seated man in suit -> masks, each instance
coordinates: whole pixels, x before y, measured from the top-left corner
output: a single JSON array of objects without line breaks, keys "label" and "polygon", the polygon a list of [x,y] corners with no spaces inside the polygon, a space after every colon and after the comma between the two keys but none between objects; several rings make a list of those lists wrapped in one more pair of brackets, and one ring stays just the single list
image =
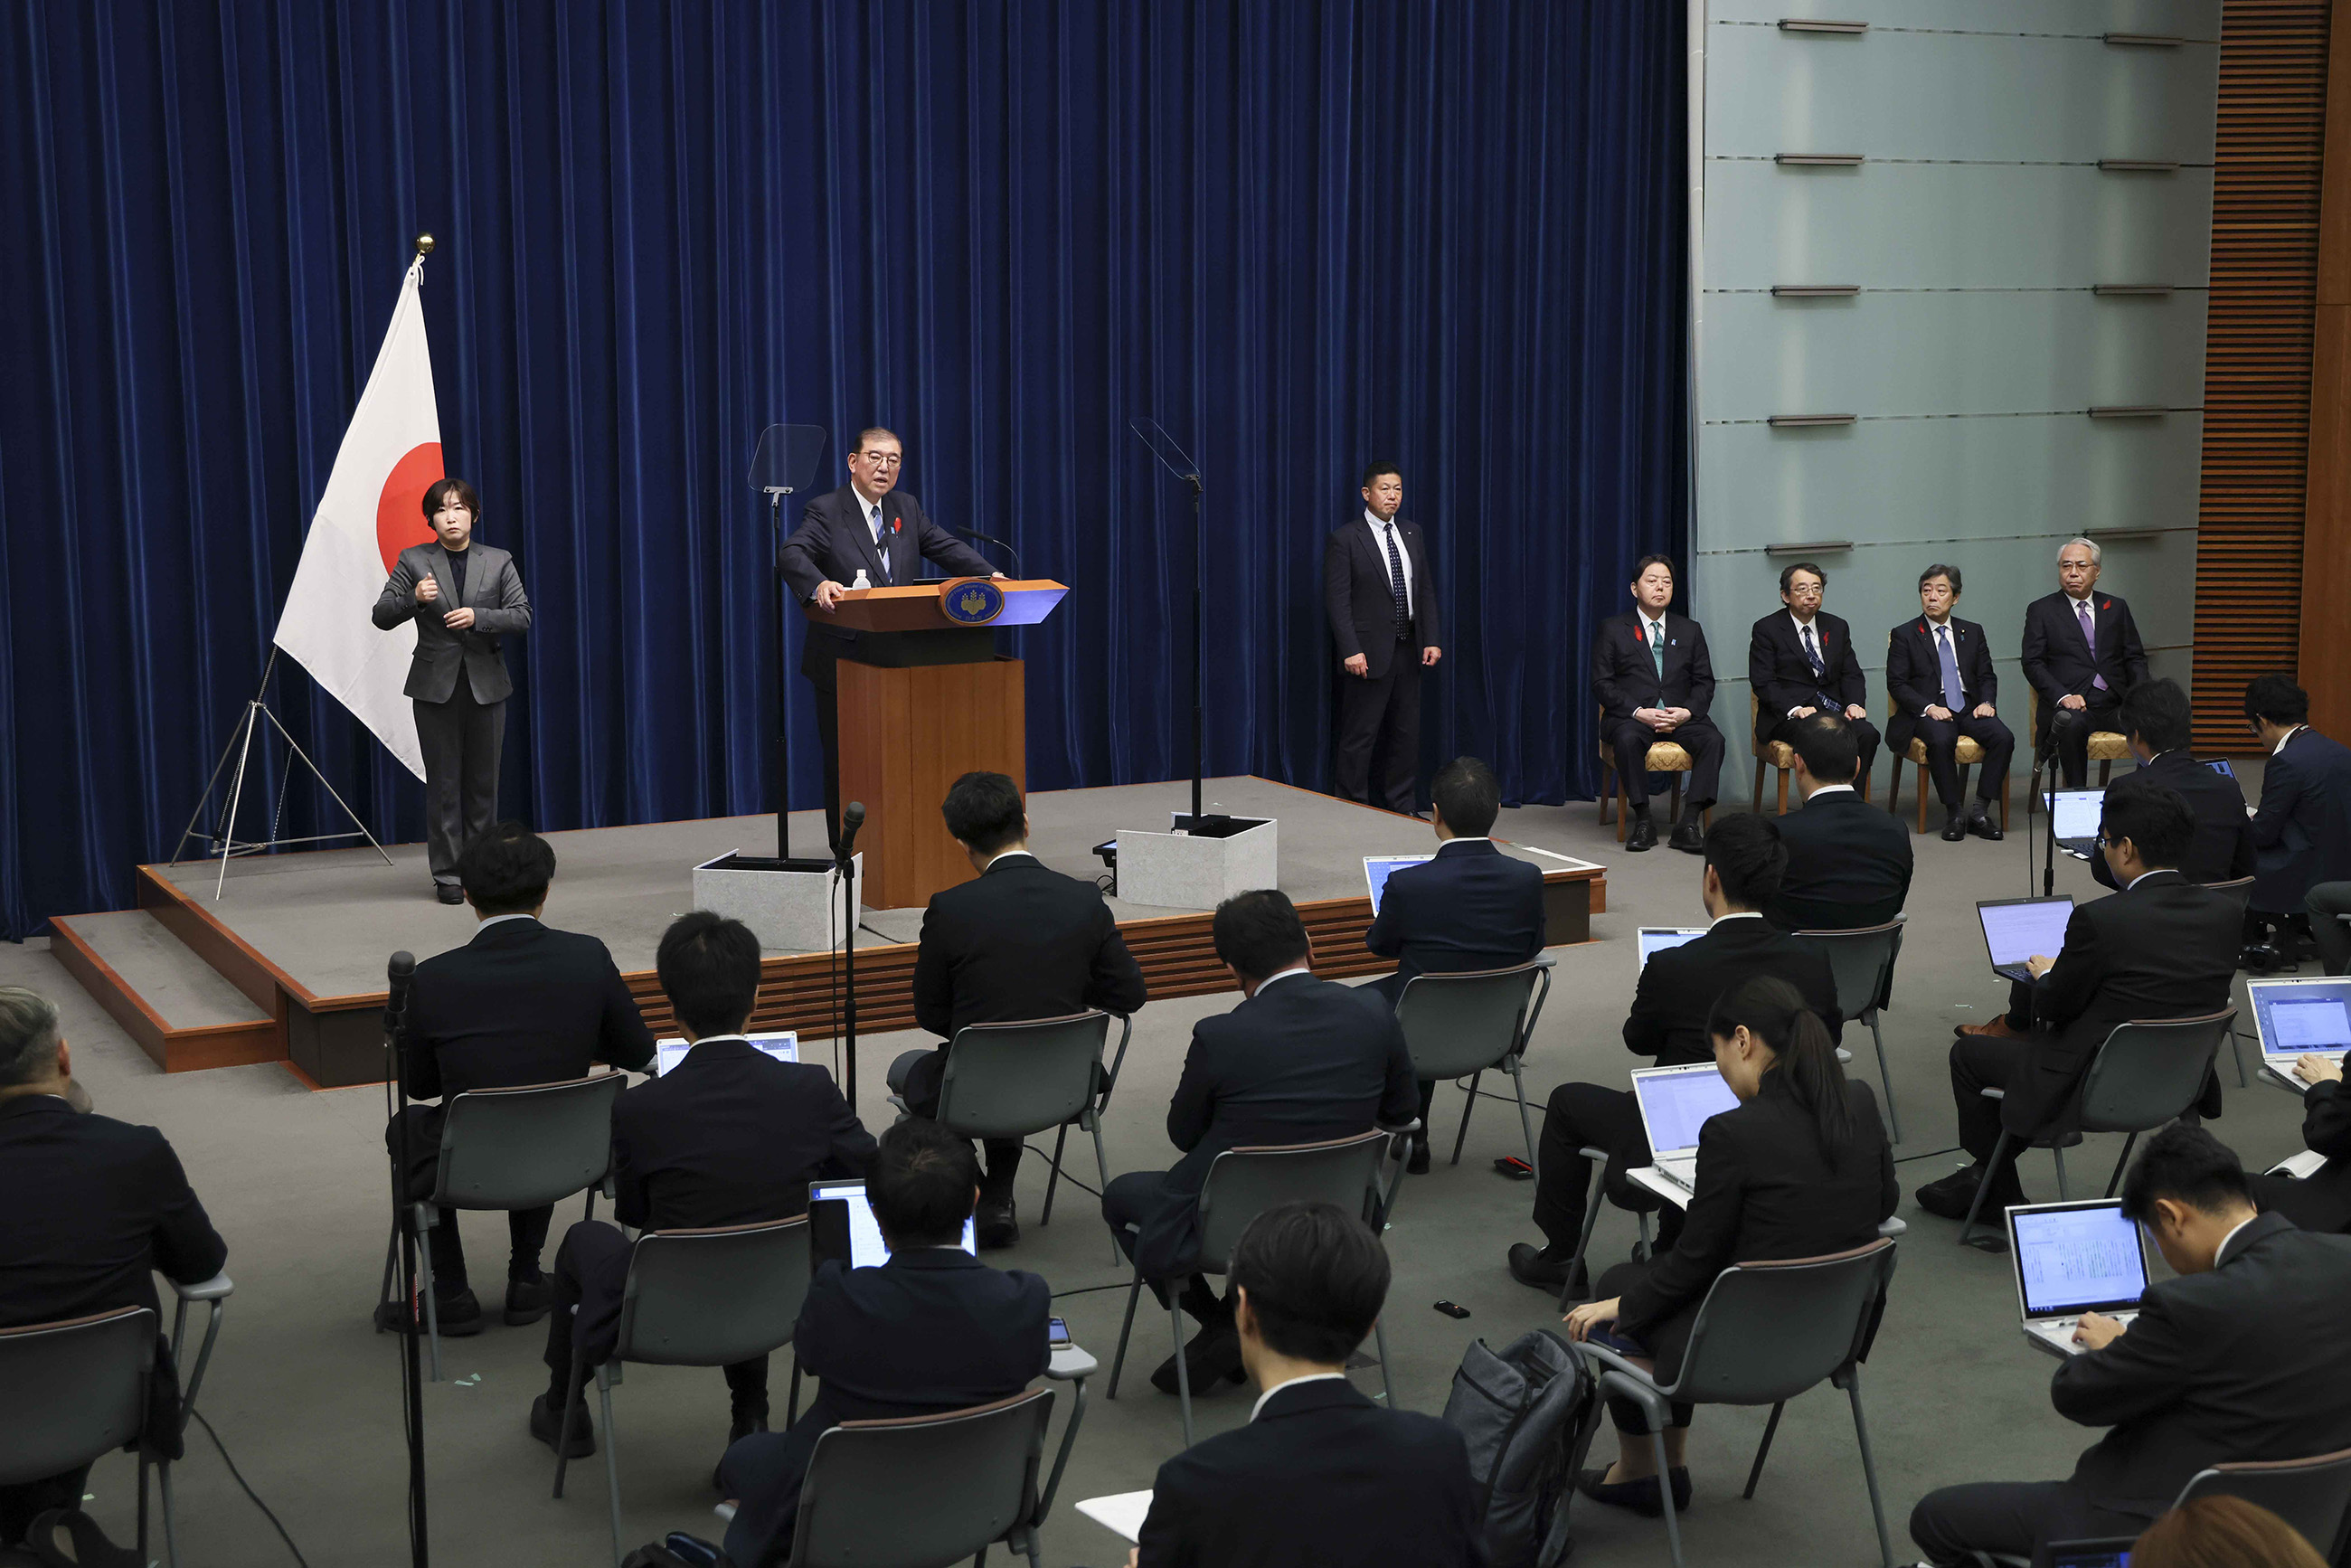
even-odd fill
[{"label": "seated man in suit", "polygon": [[2351,749],[2307,727],[2308,697],[2289,677],[2273,674],[2248,685],[2244,706],[2246,718],[2268,754],[2260,805],[2251,823],[2256,861],[2251,911],[2269,925],[2284,927],[2304,920],[2307,896],[2315,885],[2351,878]]},{"label": "seated man in suit", "polygon": [[1235,1245],[1229,1267],[1243,1366],[1261,1391],[1248,1425],[1204,1439],[1160,1466],[1133,1563],[1143,1568],[1290,1568],[1292,1564],[1395,1563],[1431,1568],[1483,1564],[1482,1511],[1461,1433],[1435,1416],[1383,1408],[1349,1384],[1345,1363],[1374,1327],[1388,1291],[1391,1268],[1381,1242],[1357,1218],[1331,1204],[1291,1202],[1265,1210],[1249,1224]]},{"label": "seated man in suit", "polygon": [[[2177,869],[2192,842],[2196,822],[2185,799],[2168,786],[2136,772],[2110,785],[2102,805],[2101,852],[2124,891],[2075,905],[2059,954],[2028,958],[2034,984],[2012,986],[2010,1014],[1990,1024],[1959,1027],[1949,1057],[1959,1141],[1974,1163],[1917,1190],[1919,1207],[1945,1218],[1964,1218],[2005,1126],[2013,1139],[1985,1197],[1984,1214],[2025,1201],[2013,1163],[2027,1139],[2072,1129],[2079,1115],[2079,1089],[2097,1051],[2116,1025],[2130,1020],[2179,1019],[2214,1013],[2228,1006],[2235,967],[2240,921],[2234,902],[2185,879]],[[2217,1116],[2220,1106],[2218,1081],[2208,1076],[2201,1114]],[[1997,1101],[1980,1093],[1987,1086],[2005,1090]]]},{"label": "seated man in suit", "polygon": [[[739,921],[699,910],[673,921],[657,946],[656,974],[691,1049],[668,1072],[622,1092],[612,1114],[616,1224],[644,1232],[758,1224],[805,1212],[811,1179],[864,1174],[875,1145],[823,1066],[776,1061],[743,1038],[759,989],[760,946],[756,936]],[[529,1430],[552,1448],[574,1392],[612,1353],[632,1245],[614,1224],[585,1219],[570,1227],[557,1254],[546,1360],[551,1382],[529,1409]],[[729,1441],[766,1428],[768,1356],[762,1355],[724,1368],[732,1405]],[[593,1453],[592,1426],[584,1396],[574,1409],[566,1449],[575,1458]]]},{"label": "seated man in suit", "polygon": [[[1890,632],[1886,681],[1895,713],[1888,728],[1888,745],[1897,756],[1905,756],[1914,737],[1924,744],[1929,775],[1948,816],[1941,838],[1954,843],[1971,834],[1996,841],[2004,836],[1989,808],[2001,797],[2014,746],[2013,735],[1996,714],[1997,676],[1981,625],[1957,618],[1953,612],[1963,588],[1959,568],[1938,562],[1926,569],[1917,582],[1923,614]],[[1975,800],[1963,804],[1956,747],[1962,737],[1975,741],[1983,752]]]},{"label": "seated man in suit", "polygon": [[2264,1173],[2249,1176],[2253,1199],[2261,1211],[2282,1213],[2301,1229],[2326,1232],[2351,1232],[2351,1092],[2346,1090],[2341,1063],[2316,1052],[2298,1057],[2294,1069],[2307,1083],[2302,1134],[2306,1149],[2324,1157],[2325,1164],[2306,1176]]},{"label": "seated man in suit", "polygon": [[868,1197],[891,1257],[881,1267],[854,1269],[831,1259],[817,1268],[792,1342],[801,1367],[820,1381],[809,1410],[786,1432],[748,1435],[729,1447],[720,1467],[720,1490],[740,1502],[724,1542],[734,1568],[774,1568],[789,1559],[800,1489],[819,1437],[843,1421],[897,1418],[978,1406],[1018,1394],[1047,1369],[1050,1291],[1045,1280],[1022,1270],[997,1270],[963,1251],[958,1241],[977,1202],[980,1169],[970,1145],[926,1119],[910,1118],[884,1131],[868,1173]]},{"label": "seated man in suit", "polygon": [[[1398,968],[1368,987],[1393,1008],[1414,976],[1510,967],[1529,962],[1541,951],[1545,928],[1544,882],[1538,867],[1501,853],[1489,836],[1499,805],[1498,782],[1489,767],[1475,757],[1461,757],[1440,770],[1431,785],[1433,828],[1440,846],[1427,863],[1395,870],[1385,884],[1379,912],[1366,934],[1365,944],[1375,955],[1398,959]],[[1437,1083],[1426,1079],[1420,1082],[1422,1132],[1415,1138],[1409,1164],[1413,1174],[1426,1173],[1429,1160],[1426,1124]]]},{"label": "seated man in suit", "polygon": [[1612,750],[1634,819],[1625,848],[1638,852],[1653,848],[1657,839],[1648,810],[1646,753],[1653,743],[1670,740],[1688,752],[1691,762],[1682,818],[1671,830],[1670,847],[1696,854],[1704,851],[1703,813],[1715,800],[1724,742],[1707,716],[1716,684],[1703,632],[1695,622],[1668,611],[1675,586],[1674,566],[1667,557],[1653,555],[1637,561],[1631,590],[1636,609],[1604,622],[1593,654],[1593,688],[1601,709],[1600,738]]},{"label": "seated man in suit", "polygon": [[[60,1322],[140,1305],[162,1313],[152,1273],[186,1284],[219,1274],[227,1254],[171,1146],[157,1130],[75,1110],[71,1057],[54,1003],[30,989],[0,987],[0,1328]],[[91,1467],[84,1465],[54,1476],[0,1487],[0,1552],[25,1540],[35,1521],[52,1511],[78,1513]],[[146,1443],[164,1458],[179,1458],[181,1410],[175,1369],[159,1333]],[[35,1539],[53,1533],[54,1521],[45,1521]]]},{"label": "seated man in suit", "polygon": [[2119,719],[2119,702],[2130,688],[2148,678],[2146,656],[2127,603],[2117,596],[2095,591],[2102,565],[2102,548],[2093,540],[2078,538],[2065,541],[2057,557],[2060,590],[2027,605],[2022,635],[2022,674],[2040,697],[2037,755],[2059,757],[2067,789],[2082,789],[2086,776],[2086,745],[2093,731],[2112,731]]},{"label": "seated man in suit", "polygon": [[1777,894],[1762,911],[1769,921],[1784,930],[1843,930],[1883,925],[1902,913],[1914,868],[1910,834],[1897,815],[1869,806],[1853,787],[1859,769],[1856,728],[1832,713],[1813,713],[1785,727],[1795,755],[1795,775],[1803,797],[1802,809],[1775,820],[1788,857]]},{"label": "seated man in suit", "polygon": [[[449,1099],[467,1090],[555,1082],[584,1077],[597,1061],[635,1071],[653,1059],[654,1041],[602,941],[540,924],[556,863],[551,845],[509,821],[472,841],[459,860],[461,884],[479,923],[470,943],[420,961],[414,972],[400,1069],[404,1091],[412,1100]],[[554,1210],[549,1206],[508,1214],[510,1253],[504,1318],[510,1326],[535,1322],[548,1312],[549,1297],[539,1259]],[[428,1239],[440,1333],[458,1337],[480,1332],[483,1312],[470,1289],[455,1209],[444,1209]],[[386,1128],[386,1143],[396,1167],[406,1160],[405,1197],[411,1203],[429,1197],[434,1186],[444,1104],[412,1104]],[[422,1309],[387,1301],[377,1309],[380,1328],[421,1327]]]},{"label": "seated man in suit", "polygon": [[[1641,972],[1622,1034],[1627,1050],[1664,1067],[1712,1061],[1707,1022],[1716,1001],[1752,977],[1774,975],[1791,982],[1835,1039],[1843,1026],[1828,958],[1813,945],[1773,927],[1761,914],[1776,894],[1789,858],[1773,819],[1740,811],[1719,819],[1706,836],[1700,893],[1711,925],[1705,936],[1655,955]],[[1589,1296],[1588,1271],[1576,1258],[1592,1167],[1579,1151],[1589,1146],[1608,1152],[1608,1196],[1622,1207],[1656,1209],[1660,1200],[1625,1181],[1625,1173],[1653,1163],[1635,1095],[1626,1087],[1573,1082],[1555,1088],[1547,1105],[1539,1148],[1533,1219],[1546,1239],[1542,1248],[1515,1242],[1506,1257],[1512,1277],[1557,1296],[1573,1281],[1576,1296]],[[1682,1210],[1667,1206],[1661,1214],[1658,1251],[1672,1247],[1682,1223]]]},{"label": "seated man in suit", "polygon": [[[980,875],[933,896],[921,928],[913,987],[917,1024],[947,1041],[971,1024],[1060,1018],[1092,1009],[1130,1016],[1145,1001],[1145,982],[1095,883],[1046,868],[1027,847],[1029,825],[1019,787],[1006,774],[975,771],[959,777],[942,805],[946,823]],[[990,1249],[1012,1246],[1019,1237],[1013,1186],[1024,1145],[1019,1138],[990,1138],[977,1222],[978,1245]],[[945,1045],[902,1054],[890,1067],[887,1079],[914,1116],[935,1116],[949,1050]]]},{"label": "seated man in suit", "polygon": [[[1417,1090],[1403,1034],[1392,1013],[1366,1007],[1358,991],[1312,976],[1311,941],[1290,899],[1277,890],[1244,892],[1218,904],[1211,925],[1215,950],[1246,998],[1230,1012],[1198,1020],[1165,1120],[1170,1141],[1186,1156],[1169,1172],[1134,1171],[1114,1177],[1102,1197],[1102,1213],[1119,1241],[1165,1302],[1163,1281],[1185,1279],[1181,1303],[1203,1326],[1183,1352],[1196,1397],[1241,1370],[1240,1354],[1228,1301],[1218,1298],[1198,1269],[1197,1197],[1217,1155],[1236,1146],[1295,1145],[1358,1135],[1380,1125],[1401,1129],[1417,1111]],[[1154,1385],[1168,1395],[1179,1391],[1173,1355],[1153,1373]]]},{"label": "seated man in suit", "polygon": [[[2234,779],[2198,761],[2190,751],[2192,716],[2188,696],[2176,682],[2158,678],[2131,687],[2119,706],[2119,722],[2141,774],[2172,788],[2190,805],[2196,830],[2179,871],[2189,881],[2210,884],[2252,875],[2254,866],[2252,838],[2242,793]],[[2103,856],[2092,856],[2093,879],[2111,889],[2119,887]]]},{"label": "seated man in suit", "polygon": [[1846,622],[1821,611],[1826,574],[1809,560],[1784,568],[1779,580],[1784,610],[1756,621],[1750,635],[1750,680],[1757,703],[1754,747],[1759,755],[1773,741],[1791,742],[1796,722],[1817,713],[1837,716],[1851,726],[1858,752],[1857,777],[1868,777],[1881,739],[1868,717],[1866,684]]},{"label": "seated man in suit", "polygon": [[2238,1158],[2205,1129],[2175,1124],[2144,1145],[2122,1187],[2123,1212],[2148,1232],[2177,1277],[2150,1284],[2131,1323],[2085,1312],[2074,1337],[2085,1349],[2059,1366],[2050,1385],[2057,1413],[2081,1425],[2111,1427],[2064,1481],[1980,1483],[1938,1489],[1917,1504],[1910,1534],[1933,1564],[1970,1563],[1975,1551],[2030,1556],[2046,1541],[2135,1535],[2168,1509],[2191,1476],[2217,1462],[2295,1459],[2351,1447],[2351,1339],[2342,1333],[2343,1302],[2351,1299],[2351,1238],[2302,1232],[2279,1215],[2256,1214]]}]

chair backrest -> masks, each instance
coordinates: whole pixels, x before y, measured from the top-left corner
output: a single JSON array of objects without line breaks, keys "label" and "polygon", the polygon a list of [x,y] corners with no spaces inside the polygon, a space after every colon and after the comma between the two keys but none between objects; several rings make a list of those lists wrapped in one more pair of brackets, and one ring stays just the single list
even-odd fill
[{"label": "chair backrest", "polygon": [[1699,1309],[1672,1397],[1694,1402],[1754,1405],[1775,1403],[1796,1396],[1865,1356],[1886,1296],[1896,1258],[1896,1242],[1883,1237],[1861,1248],[1810,1259],[1737,1263],[1718,1274]]},{"label": "chair backrest", "polygon": [[845,1422],[820,1436],[799,1491],[791,1568],[938,1568],[974,1558],[990,1544],[1033,1524],[1041,1454],[1054,1395],[1040,1388],[981,1406],[926,1416]]},{"label": "chair backrest", "polygon": [[705,1366],[724,1365],[762,1355],[790,1342],[810,1281],[812,1268],[809,1218],[804,1216],[758,1224],[645,1233],[633,1245],[613,1358],[642,1363]]},{"label": "chair backrest", "polygon": [[1843,930],[1807,930],[1794,934],[1819,946],[1830,961],[1841,1017],[1861,1020],[1876,1009],[1878,998],[1883,995],[1896,959],[1896,944],[1907,916],[1898,915],[1895,920],[1879,925]]},{"label": "chair backrest", "polygon": [[1519,1052],[1531,1019],[1530,1001],[1539,978],[1548,991],[1549,969],[1541,960],[1500,969],[1417,975],[1407,982],[1395,1008],[1417,1077],[1426,1080],[1448,1079],[1492,1068]]},{"label": "chair backrest", "polygon": [[2241,911],[2248,906],[2256,878],[2251,875],[2235,879],[2201,884],[2207,891],[2228,897]]},{"label": "chair backrest", "polygon": [[2194,1498],[2220,1495],[2232,1496],[2270,1511],[2296,1530],[2325,1563],[2338,1563],[2351,1509],[2351,1448],[2291,1460],[2228,1462],[2202,1470],[2189,1479],[2174,1506],[2184,1504]]},{"label": "chair backrest", "polygon": [[610,1171],[613,1104],[625,1081],[622,1073],[610,1072],[562,1082],[466,1091],[451,1099],[444,1123],[434,1203],[444,1207],[483,1209],[523,1209],[547,1206],[599,1184]]},{"label": "chair backrest", "polygon": [[1200,1270],[1205,1272],[1222,1273],[1236,1240],[1250,1221],[1266,1209],[1289,1201],[1325,1201],[1370,1220],[1377,1194],[1379,1166],[1391,1134],[1371,1130],[1352,1137],[1301,1145],[1240,1147],[1221,1152],[1212,1163],[1198,1200]]},{"label": "chair backrest", "polygon": [[2198,1102],[2217,1051],[2233,1025],[2234,1007],[2217,1013],[2176,1020],[2136,1020],[2116,1025],[2103,1043],[2087,1073],[2083,1092],[2082,1129],[2092,1132],[2142,1132],[2171,1121]]},{"label": "chair backrest", "polygon": [[146,1307],[129,1307],[82,1318],[0,1330],[0,1389],[5,1389],[5,1419],[0,1419],[0,1485],[18,1485],[72,1470],[137,1438],[144,1428],[158,1340],[157,1313]]},{"label": "chair backrest", "polygon": [[1014,1138],[1061,1125],[1077,1117],[1092,1098],[1111,1019],[1105,1012],[1090,1011],[1054,1019],[966,1026],[952,1040],[939,1092],[937,1120],[950,1130],[967,1136]]}]

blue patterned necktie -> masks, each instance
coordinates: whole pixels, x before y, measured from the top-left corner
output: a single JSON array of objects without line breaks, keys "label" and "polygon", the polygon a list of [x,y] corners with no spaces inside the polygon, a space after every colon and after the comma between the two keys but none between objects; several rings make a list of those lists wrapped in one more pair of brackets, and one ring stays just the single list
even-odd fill
[{"label": "blue patterned necktie", "polygon": [[1664,643],[1662,621],[1646,622],[1649,634],[1647,638],[1653,661],[1661,684],[1663,675],[1663,648]]},{"label": "blue patterned necktie", "polygon": [[[2087,600],[2076,602],[2077,618],[2095,664],[2096,659],[2095,634],[2092,610]],[[2094,688],[2102,691],[2108,689],[2102,675],[2094,674]]]},{"label": "blue patterned necktie", "polygon": [[888,537],[881,506],[875,503],[870,515],[870,521],[873,535],[876,551],[880,563],[881,580],[886,584],[892,580]]},{"label": "blue patterned necktie", "polygon": [[1815,640],[1814,628],[1808,624],[1803,629],[1804,653],[1816,685],[1815,693],[1818,706],[1826,711],[1842,712],[1842,706],[1834,701],[1823,688],[1826,673],[1824,662]]},{"label": "blue patterned necktie", "polygon": [[1404,569],[1397,544],[1394,524],[1383,525],[1382,531],[1385,545],[1394,609],[1395,635],[1400,641],[1409,636],[1410,617]]},{"label": "blue patterned necktie", "polygon": [[1943,705],[1956,716],[1964,711],[1964,695],[1958,670],[1949,626],[1938,627],[1938,645],[1943,699]]}]

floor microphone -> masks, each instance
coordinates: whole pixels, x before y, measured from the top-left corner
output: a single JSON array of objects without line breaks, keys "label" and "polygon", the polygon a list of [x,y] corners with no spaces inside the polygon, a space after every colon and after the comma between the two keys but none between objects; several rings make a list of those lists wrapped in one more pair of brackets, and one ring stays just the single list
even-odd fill
[{"label": "floor microphone", "polygon": [[845,863],[851,856],[855,837],[866,820],[867,810],[862,802],[852,801],[842,810],[839,852],[840,859]]}]

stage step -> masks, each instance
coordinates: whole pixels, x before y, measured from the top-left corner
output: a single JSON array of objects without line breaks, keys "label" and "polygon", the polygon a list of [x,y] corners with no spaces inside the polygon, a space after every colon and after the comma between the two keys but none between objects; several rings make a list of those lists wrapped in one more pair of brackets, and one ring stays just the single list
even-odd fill
[{"label": "stage step", "polygon": [[280,1060],[284,1054],[277,1022],[143,909],[52,918],[52,952],[81,985],[163,1070],[176,1071]]}]

